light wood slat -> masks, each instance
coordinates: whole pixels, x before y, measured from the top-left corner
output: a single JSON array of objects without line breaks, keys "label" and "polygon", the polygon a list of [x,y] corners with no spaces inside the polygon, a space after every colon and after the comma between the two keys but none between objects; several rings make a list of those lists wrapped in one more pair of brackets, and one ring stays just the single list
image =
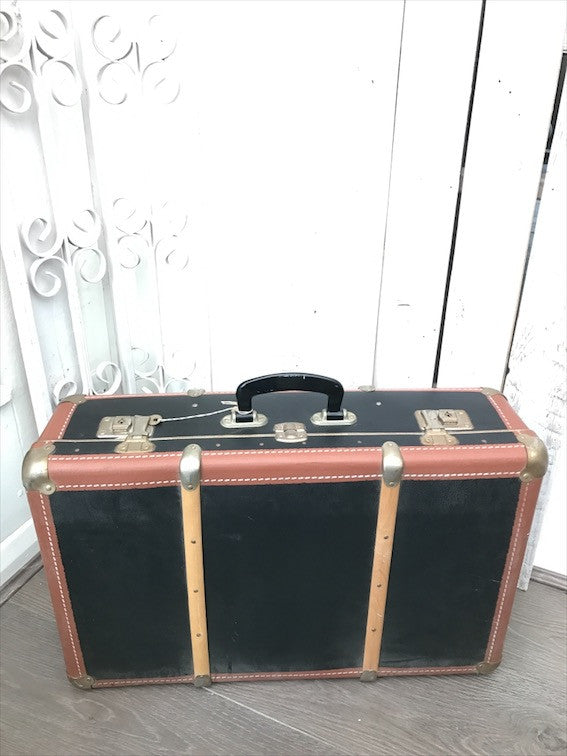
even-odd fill
[{"label": "light wood slat", "polygon": [[389,487],[382,481],[380,495],[371,582],[363,662],[363,671],[361,679],[366,681],[374,679],[378,670],[388,585],[400,486]]},{"label": "light wood slat", "polygon": [[201,686],[210,684],[210,671],[207,630],[202,540],[200,486],[191,491],[181,488],[185,557],[192,652],[195,684]]},{"label": "light wood slat", "polygon": [[459,218],[438,380],[438,386],[502,386],[525,262],[543,158],[556,91],[565,27],[565,3],[539,0],[520,2],[488,2],[486,9]]},{"label": "light wood slat", "polygon": [[478,1],[449,3],[444,0],[421,0],[406,4],[405,10],[396,113],[391,176],[377,332],[374,384],[382,388],[429,386],[433,376],[459,181],[459,177],[482,3]]}]

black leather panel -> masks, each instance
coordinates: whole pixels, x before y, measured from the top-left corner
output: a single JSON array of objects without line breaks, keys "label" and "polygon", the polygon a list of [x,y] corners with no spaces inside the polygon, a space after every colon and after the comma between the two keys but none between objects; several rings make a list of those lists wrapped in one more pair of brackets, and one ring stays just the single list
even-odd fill
[{"label": "black leather panel", "polygon": [[480,662],[484,657],[511,535],[519,493],[520,481],[516,478],[466,481],[403,481],[398,509],[381,656],[381,666],[410,667],[468,665]]},{"label": "black leather panel", "polygon": [[[379,491],[376,481],[346,483],[202,488],[202,510],[207,614],[211,667],[213,673],[319,670],[360,666],[362,661]],[[87,671],[98,679],[190,675],[192,671],[179,490],[163,488],[131,491],[56,492],[50,500]],[[389,667],[430,667],[476,664],[484,658],[521,486],[518,478],[462,481],[402,482],[383,635],[381,665]]]},{"label": "black leather panel", "polygon": [[[268,422],[264,427],[227,429],[220,425],[222,414],[164,423],[155,426],[153,438],[158,451],[179,451],[194,440],[205,449],[238,449],[281,448],[282,444],[274,439],[273,424],[289,421],[302,422],[310,436],[305,443],[297,445],[315,448],[360,447],[377,446],[389,439],[404,445],[418,444],[420,431],[413,413],[418,409],[458,408],[466,410],[470,415],[476,434],[456,434],[463,445],[483,443],[513,443],[517,439],[507,429],[487,397],[480,392],[406,391],[385,391],[363,392],[345,392],[344,407],[357,414],[357,422],[351,426],[316,426],[310,422],[311,416],[322,409],[327,399],[325,395],[297,392],[267,394],[255,397],[253,407],[268,417]],[[113,450],[117,442],[100,440],[94,444],[87,441],[95,438],[100,419],[106,415],[159,414],[164,418],[204,414],[223,409],[222,401],[235,401],[232,394],[209,395],[197,398],[161,395],[118,398],[108,397],[88,401],[77,406],[64,435],[70,441],[56,444],[56,454],[91,453],[107,453]],[[482,433],[488,430],[502,431],[496,436]]]},{"label": "black leather panel", "polygon": [[362,660],[377,512],[378,486],[374,481],[327,485],[218,487],[203,488],[203,530],[207,612],[211,667],[213,673],[275,671],[321,670],[359,666]]},{"label": "black leather panel", "polygon": [[50,497],[51,506],[74,614],[87,671],[97,679],[155,677],[192,674],[192,666],[185,572],[180,497],[176,488],[87,492],[57,492]]}]

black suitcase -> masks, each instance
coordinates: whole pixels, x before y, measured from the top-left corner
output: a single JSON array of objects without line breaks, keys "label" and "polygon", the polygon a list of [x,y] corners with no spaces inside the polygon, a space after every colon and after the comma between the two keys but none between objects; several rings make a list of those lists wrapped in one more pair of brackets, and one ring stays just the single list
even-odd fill
[{"label": "black suitcase", "polygon": [[58,623],[69,680],[82,688],[151,683],[186,682],[201,685],[225,681],[309,678],[361,678],[418,674],[485,673],[498,665],[539,487],[546,465],[546,447],[523,424],[500,393],[485,389],[382,391],[368,387],[344,393],[338,381],[305,374],[284,374],[243,382],[234,395],[193,391],[183,395],[71,397],[60,404],[42,436],[26,456],[23,472]]}]

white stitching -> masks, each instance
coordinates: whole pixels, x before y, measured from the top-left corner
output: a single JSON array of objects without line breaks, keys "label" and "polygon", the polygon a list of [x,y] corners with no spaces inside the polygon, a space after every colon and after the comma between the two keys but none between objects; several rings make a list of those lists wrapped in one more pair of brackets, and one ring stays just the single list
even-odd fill
[{"label": "white stitching", "polygon": [[137,488],[155,485],[172,484],[179,484],[181,480],[177,479],[172,480],[161,480],[144,482],[142,483],[138,481],[123,483],[112,483],[90,484],[73,484],[63,485],[57,484],[57,490],[66,489],[91,488],[107,488],[126,487],[128,486]]},{"label": "white stitching", "polygon": [[493,407],[496,409],[497,413],[500,417],[508,429],[512,430],[509,422],[503,413],[503,412],[496,402],[495,397],[493,396],[488,396],[489,399]]},{"label": "white stitching", "polygon": [[380,478],[381,474],[363,474],[341,475],[304,476],[259,477],[233,478],[207,478],[203,479],[203,483],[230,482],[270,481],[306,480],[314,480],[359,479],[371,479]]},{"label": "white stitching", "polygon": [[[381,478],[382,474],[353,474],[349,475],[302,476],[260,477],[234,478],[206,478],[202,480],[202,484],[213,483],[219,483],[289,481],[330,480],[344,480],[377,479]],[[57,484],[57,490],[71,489],[110,488],[110,489],[126,487],[140,488],[154,486],[176,484],[180,483],[179,479],[141,482],[137,481],[118,483],[80,484]],[[519,475],[521,471],[496,472],[433,474],[405,474],[403,479],[416,478],[429,478],[433,479],[450,478],[465,478],[469,479],[487,477],[513,477]]]},{"label": "white stitching", "polygon": [[157,683],[178,682],[193,682],[194,678],[191,676],[178,676],[180,677],[158,678],[138,678],[119,680],[97,680],[94,685],[94,687],[102,687],[119,686],[131,684]]},{"label": "white stitching", "polygon": [[118,454],[115,454],[111,456],[99,455],[90,456],[70,455],[53,455],[53,459],[59,461],[59,460],[70,461],[79,460],[84,461],[91,460],[95,461],[106,460],[116,460],[122,462],[128,461],[134,459],[144,459],[170,457],[180,457],[182,453],[181,451],[177,452],[160,453],[158,452],[151,454],[133,455],[129,454],[126,456]]},{"label": "white stitching", "polygon": [[[360,453],[372,451],[381,451],[381,447],[367,447],[357,448],[336,448],[277,450],[227,451],[204,451],[205,454],[213,456],[269,454],[290,454],[313,453]],[[511,443],[507,444],[458,446],[448,446],[443,448],[443,451],[448,450],[453,451],[516,448],[522,444],[517,443]],[[402,450],[428,451],[432,452],[439,451],[441,447],[415,446],[402,446]]]},{"label": "white stitching", "polygon": [[499,605],[494,628],[490,642],[487,655],[487,660],[491,661],[493,651],[500,622],[511,573],[514,563],[514,559],[520,533],[524,510],[530,485],[529,483],[525,485],[524,491],[520,505],[518,515],[518,520],[516,526],[516,532],[511,547],[510,556],[508,566],[504,580],[504,584],[500,598]]},{"label": "white stitching", "polygon": [[443,674],[453,672],[471,672],[476,671],[476,666],[463,666],[461,667],[449,667],[427,668],[390,669],[378,669],[378,676],[404,675],[408,675],[430,673],[434,673]]},{"label": "white stitching", "polygon": [[[224,680],[233,681],[244,681],[258,679],[303,678],[321,678],[345,676],[356,677],[362,673],[361,667],[345,670],[339,670],[303,672],[257,673],[227,674],[212,674],[211,678],[213,682]],[[409,675],[428,673],[473,672],[477,670],[475,666],[419,668],[395,669],[387,668],[378,669],[378,676]],[[96,682],[94,687],[103,687],[118,686],[130,684],[192,682],[194,678],[190,676],[179,676],[164,678],[138,678],[119,680],[100,680]]]},{"label": "white stitching", "polygon": [[212,674],[211,678],[213,682],[220,680],[232,680],[236,681],[241,680],[264,679],[293,678],[323,677],[356,676],[362,674],[362,669],[350,669],[346,670],[305,672],[258,673],[226,674]]},{"label": "white stitching", "polygon": [[65,419],[58,435],[56,439],[61,439],[67,427],[70,420],[71,416],[76,408],[77,404],[71,403],[70,409]]},{"label": "white stitching", "polygon": [[[380,451],[381,447],[329,448],[282,450],[221,451],[204,451],[204,456],[261,455],[278,454],[335,453],[359,453]],[[146,459],[170,457],[181,457],[182,451],[177,452],[156,452],[151,454],[133,455],[124,456],[115,454],[110,456],[104,455],[85,456],[77,455],[54,455],[54,459],[58,461],[91,461],[112,460],[122,462],[134,459]],[[507,444],[458,446],[446,446],[441,451],[461,451],[512,448],[517,448],[523,445],[519,443],[511,443]],[[439,451],[440,447],[412,446],[402,446],[403,451],[413,451],[434,452]]]},{"label": "white stitching", "polygon": [[467,478],[495,476],[508,476],[512,477],[520,474],[521,470],[520,471],[506,472],[498,472],[458,473],[440,474],[436,473],[430,474],[407,474],[402,477],[404,478],[432,478],[463,477]]},{"label": "white stitching", "polygon": [[[327,480],[344,479],[353,480],[365,478],[382,478],[381,474],[368,474],[364,475],[339,475],[317,476],[293,476],[271,477],[229,478],[206,478],[201,482],[205,483],[253,482],[260,481],[315,480]],[[511,477],[519,474],[520,471],[506,472],[459,473],[441,474],[406,474],[402,478],[441,478],[464,477],[469,478],[495,476],[507,476]]]},{"label": "white stitching", "polygon": [[45,506],[44,496],[40,494],[40,500],[46,532],[49,542],[53,565],[61,599],[62,605],[67,627],[69,639],[77,667],[77,673],[80,675],[82,671],[72,633],[70,621],[63,590],[62,582],[56,558],[53,540]]}]

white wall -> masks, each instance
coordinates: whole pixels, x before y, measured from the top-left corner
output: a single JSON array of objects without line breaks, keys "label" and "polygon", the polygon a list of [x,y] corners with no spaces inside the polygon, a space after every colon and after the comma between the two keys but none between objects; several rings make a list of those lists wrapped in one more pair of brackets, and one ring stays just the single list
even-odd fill
[{"label": "white wall", "polygon": [[[194,387],[229,389],[252,375],[292,369],[336,375],[347,385],[429,386],[433,380],[449,262],[454,261],[439,373],[439,385],[501,385],[512,335],[533,210],[561,56],[565,6],[556,2],[489,0],[485,13],[456,240],[452,239],[482,8],[481,0],[358,2],[116,2],[46,3],[23,0],[2,17],[2,253],[10,294],[19,346],[7,386],[29,384],[29,398],[10,401],[1,419],[10,440],[17,432],[5,412],[16,413],[24,447],[61,397],[75,392],[170,391]],[[2,543],[31,521],[18,493],[20,447],[13,443],[2,484],[6,523]],[[531,267],[520,319],[529,320],[542,284]],[[566,543],[546,541],[542,563],[562,563]],[[520,387],[524,352],[514,345],[513,366]],[[14,329],[2,342],[2,357],[17,352]],[[533,259],[544,270],[547,245],[543,240]],[[552,352],[543,346],[536,359],[551,366]],[[548,485],[541,506],[562,493]],[[523,390],[510,394],[517,405]],[[547,404],[535,420],[547,417]]]},{"label": "white wall", "polygon": [[0,345],[1,349],[0,374],[0,477],[2,500],[0,511],[0,582],[3,583],[37,553],[37,545],[24,490],[20,477],[21,462],[24,454],[37,437],[37,430],[32,410],[24,367],[19,347],[16,325],[8,290],[3,262],[0,259]]},{"label": "white wall", "polygon": [[534,533],[539,535],[539,542],[534,538],[530,545],[531,557],[538,566],[563,574],[567,574],[567,557],[565,542],[567,530],[566,509],[567,496],[565,456],[567,452],[566,406],[565,402],[567,330],[566,300],[567,296],[565,254],[567,247],[567,219],[565,213],[565,202],[567,195],[567,104],[564,86],[541,202],[510,361],[510,368],[505,387],[506,392],[525,420],[545,442],[549,451],[550,469],[543,483],[534,524]]}]

